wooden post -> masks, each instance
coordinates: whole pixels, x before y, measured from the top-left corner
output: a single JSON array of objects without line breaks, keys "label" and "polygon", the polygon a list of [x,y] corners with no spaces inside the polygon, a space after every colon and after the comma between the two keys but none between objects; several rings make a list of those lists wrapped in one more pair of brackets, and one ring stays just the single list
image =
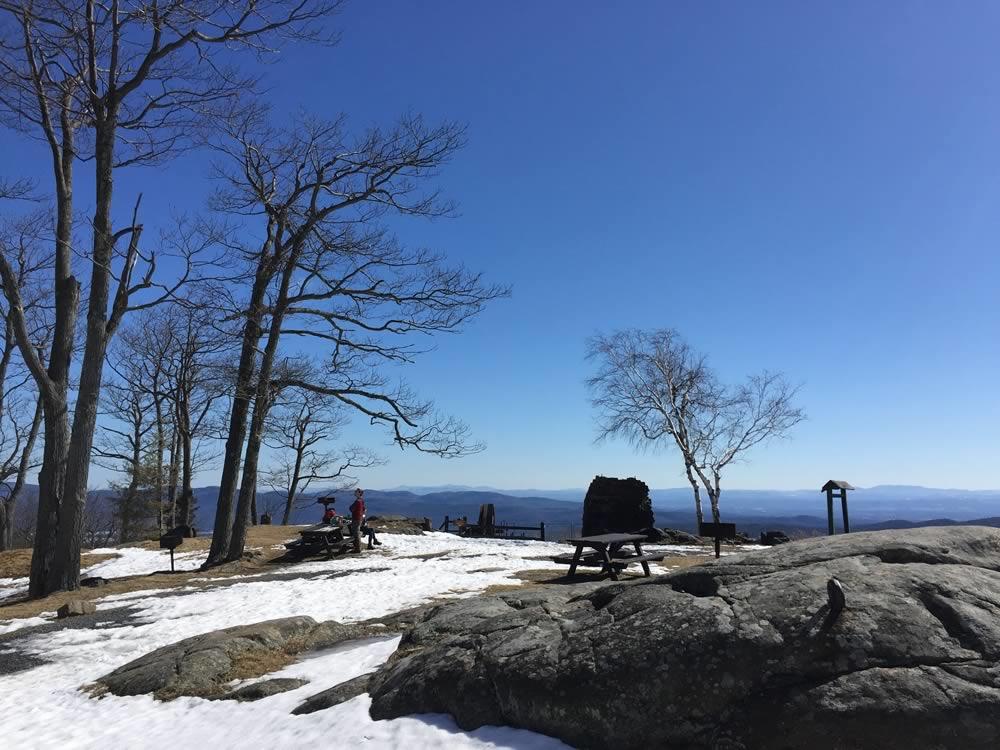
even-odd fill
[{"label": "wooden post", "polygon": [[833,489],[831,488],[827,490],[828,521],[828,531],[829,535],[835,535],[833,503]]},{"label": "wooden post", "polygon": [[443,528],[446,533],[449,531],[449,517],[447,514],[444,519]]},{"label": "wooden post", "polygon": [[843,519],[844,533],[849,533],[850,531],[848,512],[847,495],[847,491],[843,489],[841,491],[841,496]]},{"label": "wooden post", "polygon": [[541,523],[540,521],[540,541],[545,541],[545,524],[543,520]]},{"label": "wooden post", "polygon": [[171,573],[175,572],[174,563],[174,548],[171,547],[170,549],[171,569]]}]

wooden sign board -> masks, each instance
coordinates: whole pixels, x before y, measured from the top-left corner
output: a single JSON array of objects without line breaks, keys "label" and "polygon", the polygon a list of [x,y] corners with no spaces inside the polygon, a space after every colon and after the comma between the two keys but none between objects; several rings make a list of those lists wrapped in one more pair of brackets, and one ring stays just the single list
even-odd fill
[{"label": "wooden sign board", "polygon": [[718,559],[721,555],[721,539],[735,539],[736,531],[736,526],[732,523],[711,523],[701,522],[699,530],[700,536],[707,537],[713,537],[715,542],[715,557]]},{"label": "wooden sign board", "polygon": [[733,539],[736,535],[736,525],[733,523],[712,523],[704,522],[700,524],[700,536],[724,539]]},{"label": "wooden sign board", "polygon": [[159,542],[160,549],[168,549],[172,550],[179,546],[183,543],[183,538],[179,535],[168,534],[160,537]]}]

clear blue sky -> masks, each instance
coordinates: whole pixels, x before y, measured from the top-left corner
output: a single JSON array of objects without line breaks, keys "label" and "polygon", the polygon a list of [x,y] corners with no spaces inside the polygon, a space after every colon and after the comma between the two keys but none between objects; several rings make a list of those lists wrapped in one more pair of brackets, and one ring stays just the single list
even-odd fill
[{"label": "clear blue sky", "polygon": [[[1000,5],[991,2],[929,3],[500,2],[352,2],[339,19],[344,41],[336,49],[296,48],[267,70],[278,108],[349,114],[357,126],[386,122],[406,110],[468,122],[469,145],[441,177],[441,185],[462,206],[459,219],[399,225],[403,241],[432,246],[514,288],[513,298],[496,303],[462,335],[446,338],[407,375],[416,388],[468,422],[490,448],[482,455],[451,462],[385,449],[392,463],[362,476],[368,486],[456,483],[545,488],[585,486],[595,473],[638,476],[657,488],[684,483],[674,455],[635,456],[625,445],[596,445],[586,388],[585,337],[624,326],[678,328],[730,380],[763,368],[780,369],[802,384],[801,401],[810,418],[787,440],[763,448],[725,478],[729,488],[815,488],[833,476],[861,485],[903,483],[970,488],[1000,488],[1000,336],[1000,44]],[[119,205],[127,207],[140,185],[153,205],[191,209],[207,189],[203,159],[185,159],[155,179],[139,171],[120,183]],[[380,446],[384,436],[359,423],[346,438]]]}]

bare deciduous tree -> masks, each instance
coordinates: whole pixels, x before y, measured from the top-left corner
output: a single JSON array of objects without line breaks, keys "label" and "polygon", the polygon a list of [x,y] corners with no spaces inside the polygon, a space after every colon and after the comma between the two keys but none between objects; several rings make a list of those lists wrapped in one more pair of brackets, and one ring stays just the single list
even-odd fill
[{"label": "bare deciduous tree", "polygon": [[593,337],[588,343],[588,357],[597,362],[598,372],[587,381],[598,416],[599,439],[621,436],[638,448],[670,445],[680,451],[693,492],[699,526],[703,519],[700,490],[704,489],[710,500],[713,520],[718,523],[722,473],[727,466],[742,459],[750,449],[772,438],[783,436],[804,418],[804,412],[793,404],[797,391],[779,374],[764,372],[735,387],[724,386],[707,364],[705,357],[693,351],[675,330],[663,329],[650,332],[632,329]]},{"label": "bare deciduous tree", "polygon": [[[409,362],[417,351],[405,336],[457,330],[488,301],[507,294],[504,288],[484,285],[478,275],[443,266],[442,259],[430,252],[406,250],[377,222],[388,213],[429,217],[448,215],[452,207],[420,186],[444,164],[462,143],[463,128],[451,123],[428,128],[419,117],[407,117],[390,131],[371,129],[360,138],[350,138],[342,119],[330,123],[303,119],[287,131],[272,130],[251,119],[235,122],[229,139],[220,148],[226,157],[219,171],[224,184],[215,206],[233,216],[257,217],[262,244],[243,250],[253,284],[245,304],[243,338],[211,550],[206,566],[241,557],[257,476],[257,467],[265,420],[276,391],[288,387],[328,395],[392,430],[395,443],[449,457],[478,448],[468,442],[462,423],[434,417],[429,403],[416,400],[406,388],[390,386],[372,367],[377,362]],[[305,338],[331,347],[332,353],[320,382],[297,376],[279,376],[281,338]],[[231,508],[244,445],[246,449],[236,513]]]},{"label": "bare deciduous tree", "polygon": [[[2,342],[0,346],[0,484],[4,488],[0,500],[0,551],[12,548],[17,504],[25,488],[28,472],[37,466],[35,446],[42,422],[42,406],[37,389],[33,388],[32,378],[18,359],[13,320],[5,306],[0,306],[0,319],[3,325]],[[0,249],[12,258],[30,326],[31,335],[39,351],[43,350],[51,330],[44,303],[44,295],[38,286],[38,275],[46,270],[47,262],[43,253],[39,252],[39,240],[44,232],[45,218],[43,214],[33,213],[6,223],[0,231]],[[27,188],[7,188],[8,198]]]},{"label": "bare deciduous tree", "polygon": [[264,443],[275,452],[270,466],[261,476],[263,483],[276,491],[284,494],[282,525],[288,525],[297,496],[308,491],[313,482],[336,482],[338,487],[354,486],[357,478],[348,473],[355,469],[368,468],[381,463],[380,459],[367,449],[351,446],[337,450],[330,446],[350,417],[342,405],[330,398],[318,394],[293,390],[283,395],[272,410],[265,428]]},{"label": "bare deciduous tree", "polygon": [[93,459],[96,464],[123,474],[126,480],[112,485],[116,491],[116,523],[122,543],[141,538],[151,530],[151,515],[159,522],[159,502],[152,504],[146,486],[151,476],[150,455],[155,452],[156,414],[156,398],[147,381],[147,361],[125,344],[124,336],[108,361],[114,376],[105,382],[102,403],[103,418],[93,448]]},{"label": "bare deciduous tree", "polygon": [[167,312],[168,324],[175,332],[177,347],[169,356],[168,368],[176,448],[172,459],[171,484],[176,486],[178,474],[180,479],[176,502],[172,491],[168,499],[173,511],[172,524],[194,525],[194,506],[193,479],[199,470],[217,454],[205,446],[219,432],[221,415],[225,406],[232,383],[226,358],[234,349],[234,338],[231,331],[221,330],[213,316],[218,312],[207,304],[207,294],[190,295],[184,304],[171,306]]},{"label": "bare deciduous tree", "polygon": [[[156,507],[159,530],[179,524],[190,525],[193,493],[192,480],[206,458],[199,447],[213,423],[217,405],[223,401],[226,387],[225,371],[218,356],[231,346],[231,339],[221,334],[211,323],[213,313],[202,296],[194,294],[181,303],[171,303],[145,311],[122,331],[109,355],[110,377],[105,380],[104,412],[94,450],[95,463],[121,472],[129,479],[119,487],[119,498],[139,497],[139,482],[148,482],[151,486],[142,490],[141,504]],[[134,534],[125,513],[119,525],[122,534]],[[169,465],[164,457],[169,448],[171,455]],[[180,495],[175,494],[180,481]]]},{"label": "bare deciduous tree", "polygon": [[[0,115],[8,125],[44,142],[50,152],[55,202],[54,332],[47,367],[33,349],[24,320],[14,269],[0,252],[0,271],[20,348],[43,397],[45,433],[37,528],[29,589],[32,596],[78,587],[81,528],[105,354],[108,343],[127,311],[170,298],[198,269],[189,257],[170,281],[156,277],[157,258],[141,246],[142,225],[138,223],[138,201],[130,224],[117,229],[112,222],[115,172],[122,167],[160,162],[196,142],[214,112],[232,109],[254,83],[227,64],[237,47],[265,55],[279,37],[318,39],[317,25],[337,8],[336,0],[151,0],[127,4],[46,0],[0,0]],[[95,182],[91,240],[85,264],[89,277],[83,351],[72,421],[69,416],[69,376],[81,287],[73,268],[73,230],[73,167],[78,158],[93,163]]]}]

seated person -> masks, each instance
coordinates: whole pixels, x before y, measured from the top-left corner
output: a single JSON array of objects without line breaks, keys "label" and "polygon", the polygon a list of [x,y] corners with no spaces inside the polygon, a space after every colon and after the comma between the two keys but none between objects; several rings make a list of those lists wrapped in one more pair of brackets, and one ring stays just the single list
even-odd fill
[{"label": "seated person", "polygon": [[321,522],[327,524],[335,524],[336,522],[337,514],[332,501],[325,506],[325,510]]},{"label": "seated person", "polygon": [[377,540],[374,529],[367,523],[367,518],[363,520],[362,532],[366,534],[368,539],[368,543],[367,546],[370,551],[375,546],[381,546],[381,542]]}]

